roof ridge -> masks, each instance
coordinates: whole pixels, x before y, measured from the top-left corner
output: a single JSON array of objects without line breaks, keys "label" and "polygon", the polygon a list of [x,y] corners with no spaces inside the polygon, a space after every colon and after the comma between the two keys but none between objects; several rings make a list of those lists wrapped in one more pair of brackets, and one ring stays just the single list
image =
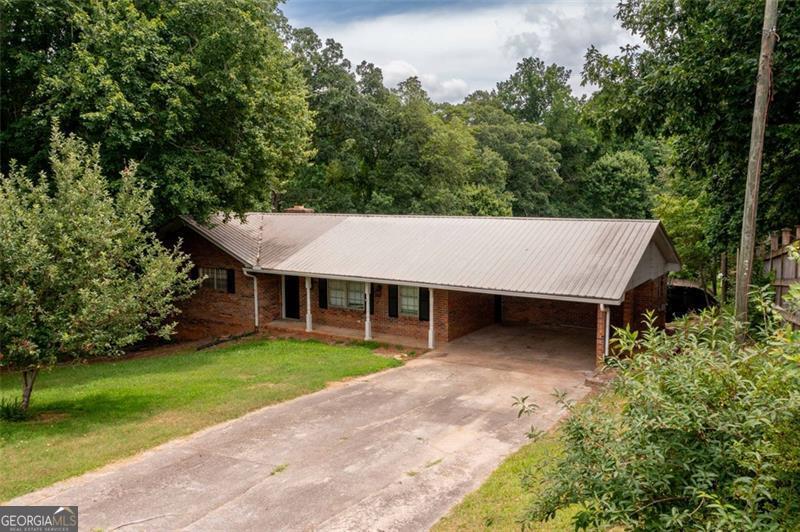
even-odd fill
[{"label": "roof ridge", "polygon": [[261,255],[262,249],[263,238],[264,216],[265,213],[261,213],[259,226],[258,233],[257,247],[255,263],[256,265],[260,264]]},{"label": "roof ridge", "polygon": [[516,216],[438,215],[416,214],[358,213],[325,213],[321,212],[307,213],[294,213],[252,211],[244,213],[245,216],[258,215],[280,216],[282,217],[286,216],[295,217],[299,216],[318,217],[326,216],[331,217],[352,217],[375,218],[411,218],[434,219],[461,219],[490,220],[527,220],[584,222],[617,222],[660,223],[660,219],[596,218],[564,217],[538,217]]}]

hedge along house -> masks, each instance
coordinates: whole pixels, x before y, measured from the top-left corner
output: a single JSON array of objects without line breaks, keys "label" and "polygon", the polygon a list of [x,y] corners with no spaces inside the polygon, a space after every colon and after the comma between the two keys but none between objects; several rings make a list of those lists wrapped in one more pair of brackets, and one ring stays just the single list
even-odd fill
[{"label": "hedge along house", "polygon": [[179,322],[178,336],[185,339],[241,333],[293,321],[310,333],[319,327],[337,327],[369,340],[380,334],[408,338],[431,348],[497,322],[548,328],[582,328],[592,330],[594,343],[586,347],[600,365],[608,353],[610,326],[638,325],[645,310],[654,310],[663,325],[666,302],[666,273],[680,269],[679,259],[660,222],[649,220],[599,220],[479,217],[316,214],[300,209],[294,213],[250,213],[242,220],[213,217],[207,226],[185,217],[180,228],[172,228],[206,280],[200,290],[184,306]]}]

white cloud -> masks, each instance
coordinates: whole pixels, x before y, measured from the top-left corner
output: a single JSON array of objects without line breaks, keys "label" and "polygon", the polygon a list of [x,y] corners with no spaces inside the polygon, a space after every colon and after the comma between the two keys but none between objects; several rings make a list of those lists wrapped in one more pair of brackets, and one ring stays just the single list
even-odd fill
[{"label": "white cloud", "polygon": [[[417,75],[433,100],[441,101],[460,101],[467,93],[480,89],[490,89],[513,72],[517,62],[526,56],[535,55],[547,62],[556,62],[571,69],[573,73],[570,83],[579,95],[592,89],[580,87],[580,74],[586,49],[592,44],[606,52],[616,52],[619,46],[635,41],[614,20],[614,4],[584,4],[571,2],[566,4],[509,4],[480,9],[437,9],[344,22],[313,24],[314,29],[323,38],[331,37],[343,44],[346,56],[356,64],[362,60],[373,62],[383,69],[387,85],[392,86],[412,75]],[[290,21],[296,25],[303,21]]]},{"label": "white cloud", "polygon": [[436,74],[422,73],[413,65],[404,60],[393,60],[381,66],[384,76],[384,83],[391,87],[413,76],[417,76],[432,99],[436,101],[460,101],[469,93],[469,86],[465,80],[458,78],[452,78],[441,80]]}]

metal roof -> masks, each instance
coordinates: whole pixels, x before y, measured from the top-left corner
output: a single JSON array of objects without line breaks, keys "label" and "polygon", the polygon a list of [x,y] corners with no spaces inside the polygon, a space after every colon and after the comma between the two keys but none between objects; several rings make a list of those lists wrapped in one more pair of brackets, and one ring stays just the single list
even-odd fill
[{"label": "metal roof", "polygon": [[545,298],[618,304],[652,241],[663,259],[655,268],[650,264],[648,270],[661,274],[679,269],[679,258],[658,220],[620,220],[433,216],[413,216],[283,213],[248,213],[244,222],[234,219],[226,221],[220,216],[212,217],[210,225],[202,225],[189,218],[183,218],[194,229],[254,271],[385,282]]}]

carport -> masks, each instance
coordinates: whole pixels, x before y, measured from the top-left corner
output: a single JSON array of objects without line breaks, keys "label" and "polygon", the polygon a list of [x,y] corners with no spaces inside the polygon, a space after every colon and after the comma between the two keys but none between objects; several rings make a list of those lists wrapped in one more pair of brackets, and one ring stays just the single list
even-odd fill
[{"label": "carport", "polygon": [[485,367],[505,371],[512,371],[536,375],[538,379],[547,378],[557,379],[563,375],[578,373],[582,374],[595,369],[594,329],[575,327],[541,327],[528,324],[493,324],[458,338],[425,355],[427,357],[440,359],[445,362]]}]

